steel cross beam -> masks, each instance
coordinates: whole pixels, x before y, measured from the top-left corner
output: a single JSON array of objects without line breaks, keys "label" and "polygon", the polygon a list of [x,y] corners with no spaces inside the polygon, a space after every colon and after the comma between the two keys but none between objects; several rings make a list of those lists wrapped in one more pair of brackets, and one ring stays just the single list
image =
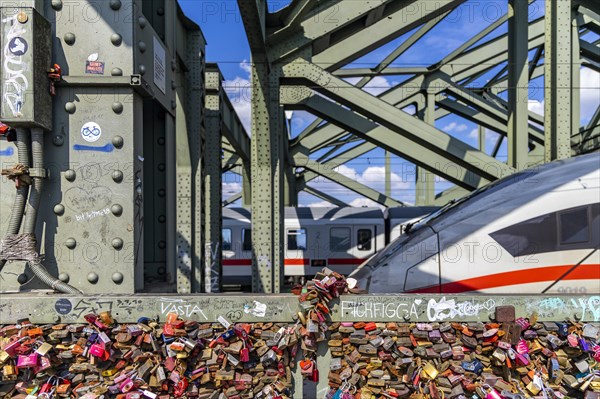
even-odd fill
[{"label": "steel cross beam", "polygon": [[338,172],[329,166],[318,162],[306,159],[300,166],[301,166],[336,183],[341,185],[354,192],[387,207],[400,207],[405,205],[401,202],[393,199],[357,181]]},{"label": "steel cross beam", "polygon": [[303,178],[299,178],[297,184],[297,191],[303,191],[316,197],[332,204],[339,207],[345,207],[349,206],[348,204],[335,197],[313,187],[308,186]]},{"label": "steel cross beam", "polygon": [[350,108],[357,111],[381,125],[395,131],[409,140],[442,156],[446,161],[464,168],[487,180],[494,180],[503,176],[513,173],[513,169],[501,162],[454,138],[430,125],[411,116],[390,104],[357,88],[317,66],[302,60],[298,60],[283,67],[284,84],[304,84]]},{"label": "steel cross beam", "polygon": [[[358,114],[320,96],[310,95],[296,102],[288,101],[287,105],[295,109],[304,109],[327,120],[345,130],[350,131],[375,145],[383,148],[426,169],[435,174],[441,176],[454,183],[467,189],[472,190],[487,184],[492,180],[476,175],[465,166],[451,161],[445,156],[385,126],[381,126],[374,122]],[[294,159],[297,164],[301,164],[307,157],[299,151],[294,154]],[[302,94],[289,97],[301,98]],[[414,118],[406,114],[406,118]],[[439,132],[446,136],[444,132]]]}]

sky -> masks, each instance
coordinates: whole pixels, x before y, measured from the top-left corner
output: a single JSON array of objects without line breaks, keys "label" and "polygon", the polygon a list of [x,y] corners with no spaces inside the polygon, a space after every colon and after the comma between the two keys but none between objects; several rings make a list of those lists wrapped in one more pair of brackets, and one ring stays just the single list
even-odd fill
[{"label": "sky", "polygon": [[[207,40],[207,62],[218,62],[225,79],[224,85],[241,119],[250,132],[251,105],[247,94],[251,69],[249,48],[236,0],[179,0],[186,15],[200,25]],[[402,55],[392,66],[429,66],[439,61],[481,30],[507,13],[507,0],[469,0],[453,11],[414,46]],[[378,149],[338,167],[337,171],[379,191],[384,192],[384,151]],[[392,156],[392,197],[408,204],[414,203],[414,165],[396,156]],[[583,67],[581,73],[581,125],[587,124],[600,102],[600,74]],[[478,147],[478,129],[476,125],[457,116],[451,115],[436,121],[436,127],[474,147]],[[328,193],[352,206],[371,206],[376,204],[324,178],[319,178],[308,185]],[[414,30],[356,60],[347,67],[374,67],[409,36]],[[529,109],[542,115],[544,107],[543,96],[544,81],[542,77],[530,82],[528,103]],[[403,81],[406,77],[398,76],[376,77],[364,90],[376,96]],[[232,173],[226,173],[223,177],[223,199],[227,198],[241,191],[241,177]],[[291,122],[291,136],[296,137],[315,117],[305,112],[294,112]],[[329,206],[330,204],[308,194],[300,193],[299,200],[301,206]],[[529,6],[529,21],[543,17],[545,3],[538,0]],[[486,131],[486,152],[490,154],[499,136],[493,131]],[[434,177],[436,193],[452,187],[452,184],[439,177]],[[270,12],[287,6],[289,0],[268,0]],[[508,158],[505,139],[496,158],[504,161]],[[506,32],[506,22],[483,40],[487,40]],[[479,83],[485,82],[499,71],[501,67],[478,79]],[[590,41],[598,40],[591,32],[584,39]],[[358,79],[348,79],[352,84]]]}]

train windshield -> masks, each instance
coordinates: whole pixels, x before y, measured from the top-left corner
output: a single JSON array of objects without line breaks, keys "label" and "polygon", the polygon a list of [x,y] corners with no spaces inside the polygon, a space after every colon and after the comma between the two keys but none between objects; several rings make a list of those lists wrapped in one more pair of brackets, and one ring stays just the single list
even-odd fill
[{"label": "train windshield", "polygon": [[414,222],[407,224],[404,231],[406,234],[410,234],[410,232],[418,229],[422,226],[427,224],[434,220],[468,200],[475,198],[480,199],[487,196],[512,184],[525,179],[538,173],[539,169],[534,169],[516,173],[488,184],[460,198],[451,200],[448,203],[438,210]]}]

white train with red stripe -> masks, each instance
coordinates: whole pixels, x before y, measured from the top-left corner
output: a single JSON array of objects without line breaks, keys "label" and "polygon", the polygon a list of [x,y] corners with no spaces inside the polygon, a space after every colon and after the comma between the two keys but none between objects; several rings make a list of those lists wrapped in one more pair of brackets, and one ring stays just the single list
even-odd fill
[{"label": "white train with red stripe", "polygon": [[[345,274],[349,273],[357,266],[386,246],[386,227],[383,212],[378,208],[320,208],[298,207],[300,208],[285,208],[284,255],[284,263],[285,275],[298,277],[313,276],[325,266]],[[251,277],[252,252],[251,236],[251,215],[249,210],[244,208],[223,208],[223,277],[225,283],[248,284]]]},{"label": "white train with red stripe", "polygon": [[451,203],[413,224],[406,226],[404,234],[362,265],[351,275],[359,281],[359,286],[373,293],[458,293],[469,292],[492,293],[600,293],[600,156],[597,152],[562,161],[557,161],[506,177]]}]

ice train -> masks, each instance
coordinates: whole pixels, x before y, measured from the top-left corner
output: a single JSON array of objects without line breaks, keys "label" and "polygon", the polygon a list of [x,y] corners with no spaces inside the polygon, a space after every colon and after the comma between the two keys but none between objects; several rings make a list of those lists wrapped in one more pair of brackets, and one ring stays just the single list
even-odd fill
[{"label": "ice train", "polygon": [[372,293],[464,293],[468,292],[491,293],[600,293],[600,156],[597,152],[565,160],[557,161],[520,172],[497,181],[447,205],[416,222],[406,225],[405,233],[356,269],[352,274],[361,287]]}]

